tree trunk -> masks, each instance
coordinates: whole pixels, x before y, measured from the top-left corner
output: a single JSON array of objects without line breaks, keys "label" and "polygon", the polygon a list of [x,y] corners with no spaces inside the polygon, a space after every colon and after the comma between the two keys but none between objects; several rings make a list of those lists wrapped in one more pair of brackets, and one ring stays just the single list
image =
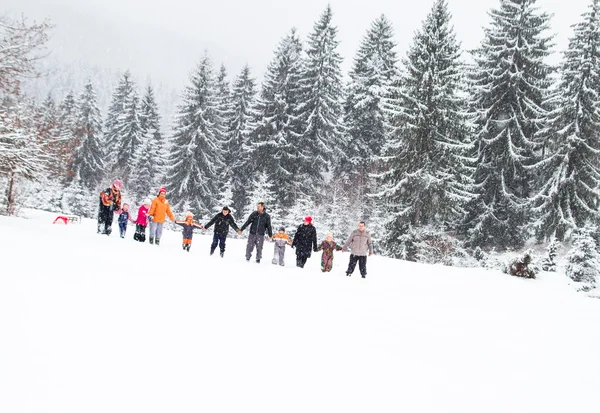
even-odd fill
[{"label": "tree trunk", "polygon": [[9,180],[9,184],[7,200],[7,215],[10,216],[14,214],[14,198],[13,194],[14,182],[14,173],[11,173]]}]

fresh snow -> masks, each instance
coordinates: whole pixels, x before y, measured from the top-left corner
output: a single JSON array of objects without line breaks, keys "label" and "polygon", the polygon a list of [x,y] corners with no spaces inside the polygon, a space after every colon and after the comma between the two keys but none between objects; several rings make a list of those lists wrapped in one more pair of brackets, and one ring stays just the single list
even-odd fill
[{"label": "fresh snow", "polygon": [[313,255],[304,271],[294,268],[293,251],[288,249],[286,268],[272,266],[272,244],[266,244],[262,264],[244,262],[244,241],[229,239],[225,259],[207,254],[212,237],[196,234],[190,254],[180,250],[181,233],[166,231],[160,247],[134,242],[132,226],[125,239],[97,235],[92,219],[79,224],[51,225],[54,215],[37,211],[23,211],[27,219],[0,217],[0,249],[3,258],[0,279],[0,411],[9,413],[226,412],[546,412],[597,412],[600,383],[600,301],[575,292],[563,274],[542,273],[538,280],[517,279],[494,271],[423,265],[378,257],[369,258],[367,279],[343,276],[348,254],[336,254],[333,273],[321,274],[318,255]]}]

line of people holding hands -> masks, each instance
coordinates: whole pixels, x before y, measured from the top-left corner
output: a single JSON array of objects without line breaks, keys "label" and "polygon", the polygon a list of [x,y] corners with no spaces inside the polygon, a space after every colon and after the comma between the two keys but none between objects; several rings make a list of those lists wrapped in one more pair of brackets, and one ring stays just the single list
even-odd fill
[{"label": "line of people holding hands", "polygon": [[306,217],[295,233],[293,240],[288,236],[284,228],[280,227],[277,233],[273,234],[270,216],[267,212],[263,202],[258,203],[256,211],[252,212],[240,229],[237,225],[227,205],[204,226],[194,220],[192,214],[188,212],[184,220],[176,220],[166,199],[166,188],[160,188],[158,195],[154,200],[146,199],[139,209],[135,220],[129,216],[128,205],[121,206],[120,181],[116,180],[111,187],[100,193],[100,206],[98,218],[98,233],[110,235],[113,212],[120,215],[119,220],[120,236],[124,237],[128,220],[136,224],[134,240],[145,243],[145,229],[149,225],[149,243],[159,245],[165,221],[168,217],[183,229],[182,249],[189,252],[191,247],[194,229],[206,230],[214,226],[213,240],[210,249],[211,256],[219,246],[221,258],[224,256],[226,241],[230,226],[239,236],[249,226],[249,232],[246,250],[246,261],[251,260],[254,249],[256,249],[255,261],[260,264],[265,238],[274,242],[274,255],[271,263],[283,266],[286,246],[289,245],[296,250],[296,267],[303,268],[313,252],[322,251],[321,262],[321,272],[330,272],[333,265],[334,251],[351,251],[350,259],[346,275],[351,276],[358,264],[362,278],[366,277],[367,256],[373,255],[373,245],[371,237],[364,222],[360,222],[357,230],[353,231],[344,245],[340,246],[334,241],[331,232],[319,245],[317,241],[317,232],[310,216]]}]

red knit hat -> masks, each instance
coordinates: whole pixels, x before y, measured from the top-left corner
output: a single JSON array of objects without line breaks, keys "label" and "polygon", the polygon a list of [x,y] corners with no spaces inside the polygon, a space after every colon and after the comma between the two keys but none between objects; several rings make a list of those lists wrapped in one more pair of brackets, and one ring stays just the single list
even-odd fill
[{"label": "red knit hat", "polygon": [[308,222],[309,224],[312,223],[312,217],[308,216],[305,218],[305,222]]},{"label": "red knit hat", "polygon": [[158,193],[161,194],[159,193],[164,192],[166,195],[166,191],[167,192],[165,187],[161,187],[163,188],[160,188]]}]

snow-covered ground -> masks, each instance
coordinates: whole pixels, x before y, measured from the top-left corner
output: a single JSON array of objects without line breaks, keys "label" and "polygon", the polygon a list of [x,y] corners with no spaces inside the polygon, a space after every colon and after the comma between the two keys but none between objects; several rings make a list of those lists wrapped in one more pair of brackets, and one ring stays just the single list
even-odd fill
[{"label": "snow-covered ground", "polygon": [[561,274],[541,274],[538,280],[517,279],[494,271],[422,265],[377,257],[369,259],[367,280],[343,275],[348,255],[337,254],[332,274],[320,273],[318,256],[313,255],[304,271],[295,268],[290,249],[286,269],[271,265],[272,245],[267,243],[262,264],[244,262],[244,241],[229,240],[225,258],[207,255],[211,236],[196,235],[190,254],[180,250],[180,233],[166,232],[160,247],[134,242],[131,226],[126,239],[97,235],[92,220],[78,225],[51,225],[54,215],[29,210],[27,219],[0,217],[0,413],[227,412],[595,412],[600,411],[600,301],[575,292]]}]

